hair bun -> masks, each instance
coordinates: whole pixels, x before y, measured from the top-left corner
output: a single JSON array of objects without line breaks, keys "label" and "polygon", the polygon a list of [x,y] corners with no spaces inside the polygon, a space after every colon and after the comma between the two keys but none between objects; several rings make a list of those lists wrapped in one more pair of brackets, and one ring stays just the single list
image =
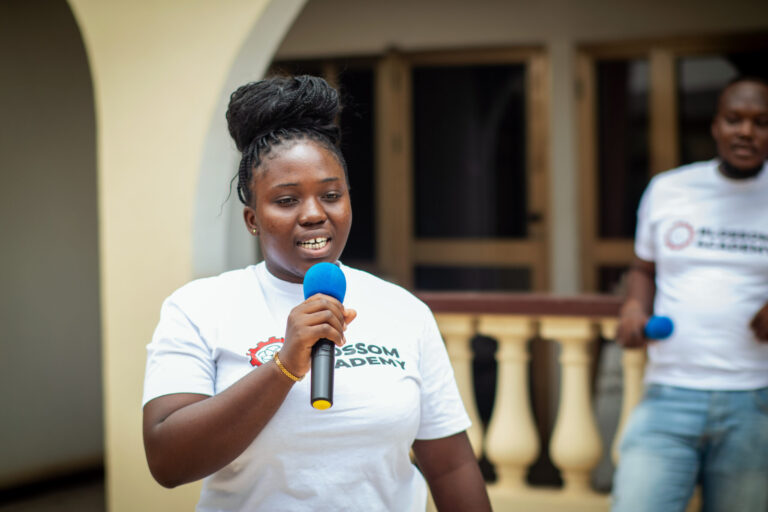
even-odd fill
[{"label": "hair bun", "polygon": [[335,122],[340,109],[338,94],[323,78],[306,75],[292,77],[276,77],[249,83],[238,88],[230,97],[230,102],[226,115],[229,131],[239,151],[243,151],[257,139],[279,131],[294,132],[314,132],[325,137],[334,145],[338,143],[339,129]]}]

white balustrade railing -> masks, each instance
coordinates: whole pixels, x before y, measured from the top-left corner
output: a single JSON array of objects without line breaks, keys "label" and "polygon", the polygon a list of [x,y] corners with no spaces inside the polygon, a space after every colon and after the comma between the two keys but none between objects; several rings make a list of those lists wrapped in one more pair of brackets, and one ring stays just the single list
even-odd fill
[{"label": "white balustrade railing", "polygon": [[[590,486],[591,473],[601,459],[604,444],[596,424],[592,395],[592,368],[595,363],[593,345],[600,335],[611,340],[615,334],[618,299],[606,297],[587,297],[567,299],[530,295],[456,294],[422,294],[423,298],[434,310],[452,362],[461,394],[473,422],[469,436],[478,457],[483,452],[496,469],[497,481],[488,487],[496,511],[512,510],[609,511],[609,496],[594,492]],[[557,362],[560,370],[558,411],[550,439],[541,441],[532,410],[529,380],[529,343],[553,341],[560,348]],[[482,431],[473,387],[470,339],[479,334],[498,340],[496,394],[487,431]],[[622,357],[623,381],[622,406],[615,440],[619,438],[628,416],[642,395],[642,376],[645,359],[644,350],[625,350]],[[529,468],[541,454],[541,442],[547,442],[552,463],[560,470],[564,484],[562,488],[544,488],[531,486],[525,481]],[[614,440],[613,460],[616,459]]]}]

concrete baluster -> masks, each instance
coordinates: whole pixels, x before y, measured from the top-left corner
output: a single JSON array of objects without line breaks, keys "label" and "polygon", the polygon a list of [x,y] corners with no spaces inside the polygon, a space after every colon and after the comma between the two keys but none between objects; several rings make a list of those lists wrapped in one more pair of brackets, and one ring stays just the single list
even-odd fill
[{"label": "concrete baluster", "polygon": [[534,422],[529,396],[528,361],[530,357],[527,348],[527,342],[534,336],[534,327],[531,317],[514,316],[488,315],[481,317],[478,328],[479,332],[497,339],[499,343],[499,348],[497,353],[498,373],[495,400],[486,438],[486,455],[495,465],[498,478],[496,486],[512,489],[525,487],[526,471],[539,454],[540,444]]},{"label": "concrete baluster", "polygon": [[619,449],[620,441],[630,415],[632,411],[642,398],[643,392],[643,377],[646,360],[646,352],[644,348],[635,348],[633,349],[624,349],[622,356],[623,387],[622,398],[622,404],[619,422],[612,447],[612,459],[617,465],[619,457]]},{"label": "concrete baluster", "polygon": [[[646,360],[646,352],[644,348],[637,349],[623,349],[622,354],[622,404],[617,428],[612,445],[611,456],[614,464],[618,464],[620,442],[630,414],[642,397],[643,391],[643,377]],[[603,337],[615,340],[618,322],[617,318],[606,318],[601,321],[601,326]]]},{"label": "concrete baluster", "polygon": [[564,482],[564,493],[593,494],[589,484],[591,471],[599,461],[602,453],[602,445],[595,420],[590,392],[590,368],[591,358],[589,347],[595,337],[592,321],[588,318],[566,317],[546,317],[541,319],[541,333],[544,338],[556,340],[560,344],[561,350],[560,360],[561,368],[560,396],[558,414],[550,444],[550,452],[552,460],[560,469]]},{"label": "concrete baluster", "polygon": [[483,449],[483,432],[477,409],[473,383],[472,362],[473,356],[470,345],[470,340],[475,333],[473,316],[464,314],[438,314],[436,318],[442,335],[446,344],[447,351],[452,364],[457,385],[463,402],[472,423],[467,433],[475,454],[479,459]]}]

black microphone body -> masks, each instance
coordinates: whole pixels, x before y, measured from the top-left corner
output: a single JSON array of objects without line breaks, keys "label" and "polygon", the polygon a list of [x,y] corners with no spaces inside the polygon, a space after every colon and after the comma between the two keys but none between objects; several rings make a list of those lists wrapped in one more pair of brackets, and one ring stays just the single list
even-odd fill
[{"label": "black microphone body", "polygon": [[311,355],[311,403],[314,408],[323,410],[331,407],[333,400],[335,355],[335,345],[327,339],[321,338],[315,344],[312,348]]}]

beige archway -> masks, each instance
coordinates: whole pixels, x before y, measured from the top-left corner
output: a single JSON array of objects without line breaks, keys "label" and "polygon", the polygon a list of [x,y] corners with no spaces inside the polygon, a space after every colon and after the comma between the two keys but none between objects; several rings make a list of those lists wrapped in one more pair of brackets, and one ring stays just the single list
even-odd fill
[{"label": "beige archway", "polygon": [[161,302],[171,291],[194,277],[193,231],[200,169],[209,131],[241,49],[253,31],[262,31],[264,51],[257,51],[249,76],[258,77],[292,19],[291,13],[304,3],[279,0],[228,0],[214,3],[204,0],[180,0],[161,2],[136,2],[89,0],[68,0],[84,38],[94,84],[96,110],[102,330],[105,409],[106,464],[109,511],[192,510],[198,494],[198,485],[167,492],[153,482],[145,464],[142,446],[140,404],[146,344],[151,337]]}]

